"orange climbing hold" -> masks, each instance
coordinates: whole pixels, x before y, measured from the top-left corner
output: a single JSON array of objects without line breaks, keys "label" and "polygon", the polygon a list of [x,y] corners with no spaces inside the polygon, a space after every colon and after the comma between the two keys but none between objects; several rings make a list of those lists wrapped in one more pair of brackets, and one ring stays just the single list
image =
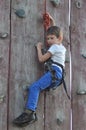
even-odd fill
[{"label": "orange climbing hold", "polygon": [[44,13],[46,14],[43,14],[44,26],[45,29],[47,30],[50,26],[50,17],[48,13]]}]

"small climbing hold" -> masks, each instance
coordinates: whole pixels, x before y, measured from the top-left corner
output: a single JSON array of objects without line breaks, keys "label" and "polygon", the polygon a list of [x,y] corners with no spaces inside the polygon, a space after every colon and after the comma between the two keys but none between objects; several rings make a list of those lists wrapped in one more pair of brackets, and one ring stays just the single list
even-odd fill
[{"label": "small climbing hold", "polygon": [[19,9],[15,11],[15,13],[18,17],[23,18],[27,17],[26,16],[25,11],[23,9]]},{"label": "small climbing hold", "polygon": [[81,55],[85,60],[86,58],[86,51],[84,50],[81,51]]},{"label": "small climbing hold", "polygon": [[82,54],[82,57],[86,59],[86,54]]},{"label": "small climbing hold", "polygon": [[85,95],[86,94],[86,90],[79,90],[75,93],[77,93],[77,95]]},{"label": "small climbing hold", "polygon": [[5,95],[1,94],[0,97],[0,103],[4,102]]},{"label": "small climbing hold", "polygon": [[57,118],[57,124],[60,126],[63,122],[63,118],[62,117],[58,117],[60,118]]},{"label": "small climbing hold", "polygon": [[70,61],[69,57],[66,57],[65,62],[65,63],[69,63]]},{"label": "small climbing hold", "polygon": [[58,125],[61,126],[63,123],[65,119],[65,116],[63,110],[59,110],[61,111],[58,111],[57,115],[57,119],[56,120]]},{"label": "small climbing hold", "polygon": [[59,6],[60,2],[60,0],[50,0],[50,1],[53,5],[54,6],[56,7]]},{"label": "small climbing hold", "polygon": [[82,5],[81,0],[76,1],[78,0],[76,0],[75,3],[75,4],[78,9],[82,8]]},{"label": "small climbing hold", "polygon": [[30,83],[26,83],[22,85],[23,95],[24,100],[26,100],[28,95],[28,91],[29,89]]},{"label": "small climbing hold", "polygon": [[43,14],[44,26],[46,30],[49,28],[50,24],[50,18],[48,13],[44,13],[46,14]]},{"label": "small climbing hold", "polygon": [[7,38],[8,34],[9,33],[4,32],[6,33],[0,33],[0,38],[4,39]]}]

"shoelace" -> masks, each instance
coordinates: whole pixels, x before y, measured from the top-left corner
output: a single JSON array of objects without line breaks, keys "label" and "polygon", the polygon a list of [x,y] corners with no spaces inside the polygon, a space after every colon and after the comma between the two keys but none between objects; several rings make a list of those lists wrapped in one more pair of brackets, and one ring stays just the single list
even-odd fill
[{"label": "shoelace", "polygon": [[20,118],[20,120],[25,118],[26,115],[27,117],[27,114],[26,113],[22,113],[18,118],[19,120]]}]

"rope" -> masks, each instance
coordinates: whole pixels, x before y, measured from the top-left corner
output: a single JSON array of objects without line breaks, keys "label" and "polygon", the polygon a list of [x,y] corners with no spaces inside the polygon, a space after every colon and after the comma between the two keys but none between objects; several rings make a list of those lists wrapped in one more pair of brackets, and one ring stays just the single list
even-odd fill
[{"label": "rope", "polygon": [[[47,47],[46,40],[46,33],[47,29],[46,22],[46,15],[45,17],[46,11],[46,0],[44,0],[44,10],[43,19],[44,31],[44,47],[46,48]],[[44,130],[46,129],[46,119],[45,121],[46,115],[46,91],[44,91]]]},{"label": "rope", "polygon": [[44,37],[45,49],[47,47],[46,38],[46,32],[47,30],[50,26],[50,19],[49,15],[46,10],[46,0],[44,0],[44,9],[43,20],[44,32]]},{"label": "rope", "polygon": [[12,44],[11,37],[11,33],[12,35],[11,28],[11,12],[12,12],[11,8],[12,4],[12,0],[10,2],[10,36],[9,49],[9,57],[8,61],[9,59],[8,64],[8,75],[7,88],[7,130],[9,130],[9,114],[10,116],[9,112],[9,108],[10,106],[9,107],[10,99],[10,82],[11,74],[10,76],[11,64],[11,42]]}]

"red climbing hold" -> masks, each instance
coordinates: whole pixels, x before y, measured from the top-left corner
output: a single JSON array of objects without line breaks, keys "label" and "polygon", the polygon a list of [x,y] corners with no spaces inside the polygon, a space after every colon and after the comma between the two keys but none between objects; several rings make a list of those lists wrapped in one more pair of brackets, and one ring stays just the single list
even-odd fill
[{"label": "red climbing hold", "polygon": [[43,14],[44,26],[45,29],[47,30],[50,26],[50,18],[48,13],[44,13],[46,14]]}]

